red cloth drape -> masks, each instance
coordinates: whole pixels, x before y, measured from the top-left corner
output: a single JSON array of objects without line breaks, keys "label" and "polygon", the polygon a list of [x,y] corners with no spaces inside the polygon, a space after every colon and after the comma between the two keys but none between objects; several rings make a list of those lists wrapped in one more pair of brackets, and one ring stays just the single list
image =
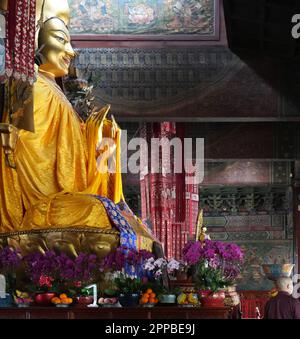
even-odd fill
[{"label": "red cloth drape", "polygon": [[36,0],[10,0],[8,3],[8,11],[6,15],[6,76],[15,78],[17,80],[27,81],[32,84],[34,80],[34,71],[35,27]]},{"label": "red cloth drape", "polygon": [[[163,245],[166,257],[180,259],[182,254],[182,249],[189,237],[194,237],[198,208],[198,185],[185,184],[186,175],[183,167],[182,173],[174,173],[174,148],[164,152],[160,151],[155,157],[151,159],[151,138],[166,138],[168,141],[175,137],[180,139],[182,144],[182,159],[184,159],[184,124],[167,122],[163,123],[157,123],[145,124],[142,130],[142,137],[147,140],[149,153],[142,152],[142,168],[148,168],[148,170],[142,174],[140,182],[141,192],[142,218],[151,222],[153,233]],[[159,161],[160,165],[160,173],[155,173],[151,172],[151,162]],[[164,173],[163,169],[167,162],[171,162],[171,173]]]}]

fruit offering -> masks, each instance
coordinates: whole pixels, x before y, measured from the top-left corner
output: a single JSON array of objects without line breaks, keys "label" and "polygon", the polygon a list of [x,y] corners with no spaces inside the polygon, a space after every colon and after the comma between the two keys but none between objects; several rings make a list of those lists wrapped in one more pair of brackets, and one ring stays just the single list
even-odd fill
[{"label": "fruit offering", "polygon": [[56,305],[59,304],[63,304],[68,305],[72,304],[73,300],[73,299],[69,297],[64,293],[63,293],[58,296],[60,297],[55,297],[51,299],[51,302]]},{"label": "fruit offering", "polygon": [[109,298],[100,297],[98,301],[98,304],[102,306],[108,306],[108,305],[112,306],[117,304],[118,302],[118,298],[115,297]]},{"label": "fruit offering", "polygon": [[34,301],[32,299],[27,292],[22,292],[16,289],[14,299],[16,304],[19,306],[24,305],[28,305],[32,302]]},{"label": "fruit offering", "polygon": [[187,293],[189,294],[183,293],[182,293],[177,297],[177,301],[179,305],[197,305],[198,303],[198,299],[197,294],[193,293]]},{"label": "fruit offering", "polygon": [[142,305],[153,304],[157,304],[158,302],[157,296],[156,295],[151,288],[149,288],[143,293],[140,300],[140,304]]},{"label": "fruit offering", "polygon": [[29,298],[29,294],[26,292],[24,292],[17,290],[16,289],[15,293],[18,298]]}]

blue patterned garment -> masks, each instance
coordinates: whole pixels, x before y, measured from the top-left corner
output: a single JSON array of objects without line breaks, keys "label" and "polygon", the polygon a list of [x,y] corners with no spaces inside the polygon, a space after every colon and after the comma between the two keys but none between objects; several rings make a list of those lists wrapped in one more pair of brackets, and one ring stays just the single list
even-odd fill
[{"label": "blue patterned garment", "polygon": [[[104,197],[98,196],[93,196],[102,202],[103,206],[104,206],[111,221],[114,225],[120,232],[120,246],[124,248],[124,252],[127,254],[129,251],[129,249],[137,251],[137,237],[135,232],[129,223],[124,217],[121,213],[122,209],[128,212],[134,216],[133,213],[125,202],[121,202],[117,205],[113,203],[110,199]],[[125,273],[133,277],[139,277],[143,276],[143,271],[142,267],[135,267],[129,264],[130,263],[125,263],[124,267]]]},{"label": "blue patterned garment", "polygon": [[137,238],[136,234],[129,223],[128,222],[121,214],[118,206],[112,202],[112,201],[107,198],[99,196],[95,196],[97,199],[101,201],[105,208],[111,221],[118,230],[119,230],[120,234],[120,245],[131,249],[137,250]]}]

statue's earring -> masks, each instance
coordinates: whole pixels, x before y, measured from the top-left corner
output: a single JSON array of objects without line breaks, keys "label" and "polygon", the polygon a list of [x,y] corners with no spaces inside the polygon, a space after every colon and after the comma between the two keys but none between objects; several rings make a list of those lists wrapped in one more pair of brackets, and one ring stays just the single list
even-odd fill
[{"label": "statue's earring", "polygon": [[43,61],[42,62],[42,57],[43,57],[41,53],[35,53],[35,59],[34,57],[35,64],[39,65],[38,66],[42,65]]}]

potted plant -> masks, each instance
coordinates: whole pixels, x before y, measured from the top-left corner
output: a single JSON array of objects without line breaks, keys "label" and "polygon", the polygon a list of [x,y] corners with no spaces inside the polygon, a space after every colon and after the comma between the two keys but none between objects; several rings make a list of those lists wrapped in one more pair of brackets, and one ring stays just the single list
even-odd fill
[{"label": "potted plant", "polygon": [[66,294],[73,297],[80,296],[82,295],[82,289],[86,286],[97,280],[101,274],[100,269],[100,262],[95,255],[81,253],[74,259],[70,258],[64,254],[57,254],[51,251],[49,251],[44,254],[40,253],[34,253],[29,255],[24,258],[25,268],[26,275],[30,283],[29,286],[32,291],[36,293],[35,302],[42,304],[49,304],[49,301],[58,294]]},{"label": "potted plant", "polygon": [[105,257],[102,262],[102,271],[106,273],[106,277],[111,280],[111,283],[118,292],[119,297],[119,301],[122,306],[129,307],[138,306],[142,285],[149,279],[146,277],[147,273],[143,268],[144,262],[148,259],[153,257],[152,253],[144,250],[138,251],[134,249],[123,246],[119,246],[114,252],[112,252]]},{"label": "potted plant", "polygon": [[175,304],[177,301],[177,297],[179,293],[180,295],[180,288],[178,287],[162,286],[161,290],[158,295],[158,299],[161,304]]},{"label": "potted plant", "polygon": [[118,271],[114,273],[114,275],[113,282],[116,287],[119,294],[118,298],[120,303],[123,307],[134,307],[138,306],[139,302],[140,294],[141,294],[142,282],[140,278],[128,275],[123,272]]},{"label": "potted plant", "polygon": [[156,288],[158,296],[160,303],[167,304],[172,304],[176,303],[177,293],[175,290],[170,288],[170,284],[169,279],[171,277],[175,277],[175,273],[181,268],[181,263],[173,258],[169,260],[165,258],[159,258],[155,260],[154,258],[150,258],[144,261],[143,269],[150,274],[150,280],[153,279],[156,281]]},{"label": "potted plant", "polygon": [[84,306],[94,303],[94,298],[91,289],[86,289],[87,286],[99,281],[103,274],[101,271],[101,262],[96,255],[84,253],[80,253],[78,256],[66,265],[64,261],[61,262],[60,274],[61,280],[65,281],[65,286],[71,296],[78,302],[79,306]]},{"label": "potted plant", "polygon": [[37,287],[38,285],[38,290],[35,295],[34,299],[36,303],[44,306],[48,306],[52,304],[51,303],[52,299],[56,296],[55,288],[53,287],[53,283],[54,279],[50,276],[41,275],[38,282]]},{"label": "potted plant", "polygon": [[204,241],[188,242],[183,250],[183,255],[185,260],[193,268],[193,278],[196,287],[199,291],[200,301],[203,306],[210,307],[224,306],[225,292],[225,288],[233,284],[240,273],[243,260],[243,254],[239,246],[234,244],[217,241],[213,241],[209,239],[205,239]]}]

